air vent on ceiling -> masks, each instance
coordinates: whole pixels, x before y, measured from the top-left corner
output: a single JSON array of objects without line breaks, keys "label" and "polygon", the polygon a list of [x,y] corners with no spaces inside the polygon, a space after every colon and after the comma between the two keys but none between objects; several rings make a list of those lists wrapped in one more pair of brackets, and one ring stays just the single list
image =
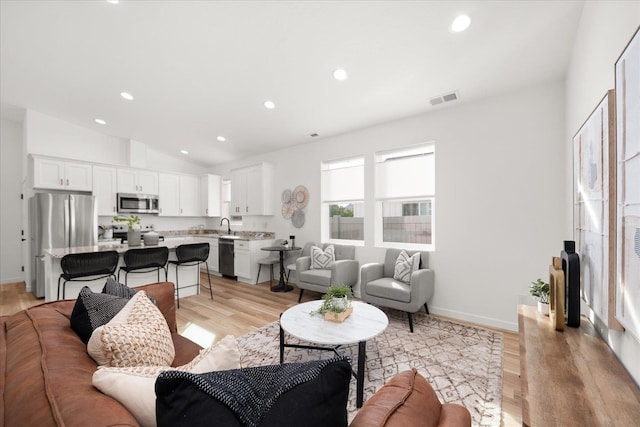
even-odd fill
[{"label": "air vent on ceiling", "polygon": [[430,105],[434,106],[459,99],[459,95],[457,91],[456,91],[449,93],[429,99]]},{"label": "air vent on ceiling", "polygon": [[305,138],[315,138],[319,136],[319,134],[314,132],[306,135],[305,134]]}]

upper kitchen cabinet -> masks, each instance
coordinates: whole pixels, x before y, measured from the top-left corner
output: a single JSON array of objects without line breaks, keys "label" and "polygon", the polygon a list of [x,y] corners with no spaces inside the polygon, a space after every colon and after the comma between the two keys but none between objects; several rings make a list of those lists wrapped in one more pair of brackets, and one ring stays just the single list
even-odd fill
[{"label": "upper kitchen cabinet", "polygon": [[117,177],[116,168],[101,166],[93,166],[93,194],[96,198],[98,203],[98,215],[113,215],[117,214]]},{"label": "upper kitchen cabinet", "polygon": [[201,216],[212,217],[219,217],[221,214],[221,180],[219,176],[209,174],[200,177],[200,192],[201,212]]},{"label": "upper kitchen cabinet", "polygon": [[143,194],[158,195],[158,173],[144,170],[130,169],[119,169],[117,171],[117,186],[118,192],[123,193]]},{"label": "upper kitchen cabinet", "polygon": [[200,181],[198,176],[180,176],[180,216],[201,216],[200,189]]},{"label": "upper kitchen cabinet", "polygon": [[198,177],[194,176],[167,174],[161,173],[159,176],[159,198],[160,210],[159,215],[164,216],[201,216],[200,203],[200,182]]},{"label": "upper kitchen cabinet", "polygon": [[92,165],[84,163],[63,160],[50,158],[38,157],[32,156],[33,188],[82,191],[92,191]]},{"label": "upper kitchen cabinet", "polygon": [[272,164],[266,163],[260,163],[260,164],[238,169],[231,170],[231,215],[274,215],[274,198],[273,194],[274,188],[274,169]]}]

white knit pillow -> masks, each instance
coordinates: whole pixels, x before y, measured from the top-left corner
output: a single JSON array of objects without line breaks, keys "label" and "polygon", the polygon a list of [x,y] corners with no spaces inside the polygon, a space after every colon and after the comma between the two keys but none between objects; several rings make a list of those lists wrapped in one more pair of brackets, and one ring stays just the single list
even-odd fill
[{"label": "white knit pillow", "polygon": [[328,245],[324,251],[320,248],[316,246],[311,246],[311,269],[327,269],[332,267],[335,261],[335,249],[333,245]]},{"label": "white knit pillow", "polygon": [[144,291],[136,293],[120,312],[108,323],[94,330],[88,343],[87,350],[91,357],[100,365],[105,365],[113,367],[151,366],[170,366],[175,356],[175,351],[171,334],[165,319],[161,312],[150,300]]},{"label": "white knit pillow", "polygon": [[394,277],[395,280],[399,280],[406,283],[410,283],[412,273],[419,269],[420,261],[420,253],[418,252],[411,256],[410,257],[406,251],[402,250],[398,256],[395,264]]},{"label": "white knit pillow", "polygon": [[93,385],[105,394],[114,398],[129,410],[143,427],[155,427],[156,423],[155,402],[156,404],[155,385],[157,377],[163,372],[169,370],[176,370],[194,373],[202,373],[240,368],[240,352],[234,336],[229,335],[206,349],[201,350],[199,354],[190,362],[182,366],[174,368],[166,366],[109,367],[100,367],[93,375]]}]

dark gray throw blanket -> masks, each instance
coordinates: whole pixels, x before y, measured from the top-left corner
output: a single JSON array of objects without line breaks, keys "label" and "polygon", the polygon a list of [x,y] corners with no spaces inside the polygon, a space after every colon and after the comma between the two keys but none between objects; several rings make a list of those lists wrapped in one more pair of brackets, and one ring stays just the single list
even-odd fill
[{"label": "dark gray throw blanket", "polygon": [[[322,360],[298,363],[265,366],[199,374],[177,371],[165,371],[160,375],[156,384],[156,393],[160,399],[162,394],[167,394],[175,386],[186,381],[192,384],[199,391],[222,403],[235,414],[243,426],[256,427],[260,426],[265,416],[282,396],[296,386],[313,381],[319,378],[324,368],[336,362],[347,362],[349,366],[347,375],[350,376],[350,363],[348,358],[340,357],[327,360]],[[345,384],[348,390],[348,378]],[[346,407],[346,395],[343,407]]]}]

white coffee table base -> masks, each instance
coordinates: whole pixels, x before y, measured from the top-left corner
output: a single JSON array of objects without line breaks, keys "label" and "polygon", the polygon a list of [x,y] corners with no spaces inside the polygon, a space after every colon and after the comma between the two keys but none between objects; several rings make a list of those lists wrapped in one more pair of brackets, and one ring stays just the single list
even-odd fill
[{"label": "white coffee table base", "polygon": [[[336,323],[324,320],[321,315],[309,315],[322,304],[322,301],[311,301],[291,307],[280,316],[280,364],[284,363],[284,351],[285,347],[293,348],[332,351],[337,355],[341,356],[338,350],[343,345],[358,343],[358,361],[357,372],[351,372],[356,379],[356,405],[359,409],[363,403],[364,374],[366,355],[366,342],[384,331],[388,324],[388,318],[382,311],[371,305],[360,302],[353,302],[354,313],[341,323]],[[312,345],[290,344],[285,343],[285,331],[298,339],[322,345]]]}]

